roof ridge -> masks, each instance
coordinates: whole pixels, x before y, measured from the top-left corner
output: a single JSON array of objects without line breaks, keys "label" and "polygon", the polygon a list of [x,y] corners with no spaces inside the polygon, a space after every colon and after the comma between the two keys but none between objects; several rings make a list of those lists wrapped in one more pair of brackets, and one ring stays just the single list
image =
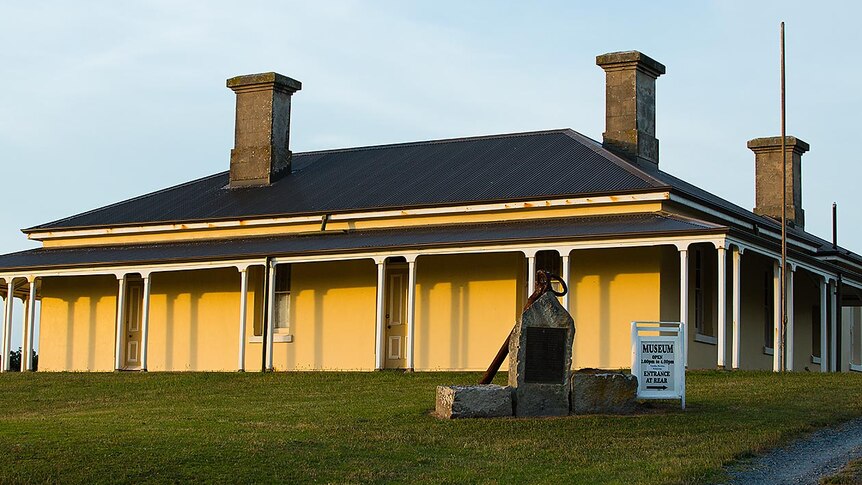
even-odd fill
[{"label": "roof ridge", "polygon": [[603,147],[601,143],[570,128],[563,131],[566,135],[580,142],[585,146],[625,170],[641,179],[658,187],[671,187],[652,176],[648,172],[608,150]]},{"label": "roof ridge", "polygon": [[553,129],[507,133],[436,139],[375,145],[318,150],[303,152],[295,152],[292,156],[303,156],[332,153],[337,153],[361,151],[413,146],[417,146],[482,140],[495,139],[510,138],[558,133],[565,133],[570,128]]}]

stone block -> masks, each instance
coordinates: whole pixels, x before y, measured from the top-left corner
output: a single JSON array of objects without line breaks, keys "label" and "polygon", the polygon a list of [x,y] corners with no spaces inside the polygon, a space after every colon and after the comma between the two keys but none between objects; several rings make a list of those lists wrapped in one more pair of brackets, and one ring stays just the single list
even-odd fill
[{"label": "stone block", "polygon": [[574,373],[571,379],[571,400],[572,414],[629,414],[636,411],[637,378],[631,374],[615,373]]},{"label": "stone block", "polygon": [[490,384],[488,385],[458,386],[437,386],[435,413],[438,417],[446,419],[504,417],[513,415],[512,398],[512,388]]},{"label": "stone block", "polygon": [[548,292],[539,297],[531,306],[524,311],[510,339],[509,346],[509,385],[514,389],[513,397],[515,416],[563,416],[569,414],[570,379],[572,356],[572,347],[575,330],[573,319],[552,293]]}]

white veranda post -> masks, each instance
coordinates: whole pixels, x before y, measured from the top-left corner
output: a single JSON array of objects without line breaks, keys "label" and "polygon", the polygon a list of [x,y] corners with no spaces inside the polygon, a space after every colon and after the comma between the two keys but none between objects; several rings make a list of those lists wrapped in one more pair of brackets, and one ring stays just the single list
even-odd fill
[{"label": "white veranda post", "polygon": [[145,372],[148,368],[148,344],[149,322],[149,313],[151,286],[151,274],[142,274],[143,282],[143,296],[141,318],[142,322],[141,329],[141,370]]},{"label": "white veranda post", "polygon": [[26,314],[27,340],[26,348],[22,352],[22,366],[26,361],[26,370],[33,371],[34,367],[33,351],[35,346],[35,337],[36,303],[37,282],[36,278],[32,277],[29,280],[29,287],[27,310]]},{"label": "white veranda post", "polygon": [[[684,334],[688,339],[689,331],[687,324],[688,320],[688,300],[689,286],[688,255],[687,248],[679,248],[680,262],[680,292],[679,299],[680,321],[684,329]],[[688,351],[688,346],[685,341],[683,359],[687,367],[688,361],[687,357]]]},{"label": "white veranda post", "polygon": [[247,307],[248,295],[248,271],[245,266],[239,269],[241,279],[240,284],[240,297],[239,320],[238,353],[238,363],[237,367],[238,371],[245,371],[246,335]]},{"label": "white veranda post", "polygon": [[125,299],[126,275],[117,275],[118,283],[118,287],[115,329],[115,359],[114,366],[115,370],[122,370],[122,348],[124,331],[125,309]]},{"label": "white veranda post", "polygon": [[416,276],[416,263],[415,258],[408,260],[408,284],[407,307],[407,369],[413,371],[415,364],[415,308]]},{"label": "white veranda post", "polygon": [[837,322],[839,314],[838,310],[837,291],[837,282],[833,279],[830,283],[831,309],[830,328],[830,350],[829,355],[830,369],[835,372],[839,371],[837,357],[837,339],[838,327]]},{"label": "white veranda post", "polygon": [[535,288],[536,266],[535,253],[527,254],[527,297],[531,296]]},{"label": "white veranda post", "polygon": [[781,299],[780,295],[781,269],[780,262],[776,260],[773,263],[773,349],[773,371],[778,373],[781,369],[781,334],[780,330],[781,310],[780,312]]},{"label": "white veranda post", "polygon": [[377,282],[376,305],[376,320],[375,343],[375,369],[383,369],[384,365],[384,361],[383,348],[385,311],[384,307],[385,275],[385,260],[377,261]]},{"label": "white veranda post", "polygon": [[794,280],[795,268],[793,265],[787,264],[786,287],[786,296],[785,300],[787,309],[786,314],[786,322],[785,362],[785,367],[787,371],[793,371],[794,341]]},{"label": "white veranda post", "polygon": [[822,277],[820,283],[820,364],[821,372],[828,372],[829,368],[828,363],[828,355],[827,346],[828,342],[827,337],[827,285],[828,285],[826,277]]},{"label": "white veranda post", "polygon": [[726,281],[726,251],[724,247],[717,247],[717,290],[718,318],[717,341],[717,366],[724,369],[726,362],[726,335],[727,331],[726,304],[726,296],[727,292]]},{"label": "white veranda post", "polygon": [[738,369],[740,365],[741,324],[740,320],[741,316],[740,299],[740,295],[741,277],[740,273],[741,267],[741,253],[739,247],[734,247],[732,254],[733,260],[733,274],[732,305],[733,311],[732,348],[732,369]]},{"label": "white veranda post", "polygon": [[276,264],[270,263],[268,270],[267,304],[266,335],[264,347],[265,357],[265,370],[269,371],[273,371],[273,346],[274,338],[273,336],[275,325],[274,321],[275,317],[275,288]]},{"label": "white veranda post", "polygon": [[571,292],[570,281],[570,258],[569,254],[565,253],[561,256],[561,262],[562,272],[561,277],[566,286],[568,290],[562,298],[562,304],[567,312],[571,312],[570,307],[570,296]]},{"label": "white veranda post", "polygon": [[2,347],[3,347],[3,360],[2,367],[5,372],[11,370],[11,361],[10,356],[12,344],[12,338],[11,331],[13,314],[14,300],[14,278],[10,277],[7,282],[7,301],[4,316],[4,339]]},{"label": "white veranda post", "polygon": [[[0,355],[5,359],[6,356],[5,345],[7,331],[5,321],[6,323],[5,313],[6,315],[6,308],[10,303],[10,295],[7,294],[3,299],[4,306],[3,307],[3,317],[0,321]],[[5,367],[1,361],[0,364],[0,372],[5,372]],[[0,278],[0,282],[5,283],[4,279]]]}]

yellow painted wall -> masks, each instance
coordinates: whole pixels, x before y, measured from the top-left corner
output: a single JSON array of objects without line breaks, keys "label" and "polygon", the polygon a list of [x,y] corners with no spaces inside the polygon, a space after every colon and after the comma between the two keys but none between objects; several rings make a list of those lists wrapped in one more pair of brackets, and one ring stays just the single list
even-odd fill
[{"label": "yellow painted wall", "polygon": [[627,368],[631,366],[631,322],[637,320],[654,321],[659,319],[661,312],[661,270],[662,248],[638,248],[634,249],[610,249],[577,251],[571,254],[572,271],[571,284],[573,291],[570,310],[574,317],[576,330],[573,352],[573,368],[593,367],[598,368]]},{"label": "yellow painted wall", "polygon": [[[525,298],[525,259],[521,253],[421,256],[417,263],[416,324],[416,370],[485,369],[518,317]],[[571,309],[576,327],[573,367],[625,368],[630,365],[630,321],[635,320],[678,320],[679,256],[674,247],[586,250],[571,254]],[[297,264],[292,267],[290,334],[294,341],[274,343],[274,363],[276,370],[369,370],[374,368],[376,269],[372,260]],[[153,274],[150,315],[149,370],[236,370],[238,339],[239,275],[235,269],[221,269]],[[42,283],[42,314],[40,338],[40,370],[75,370],[108,371],[113,369],[115,313],[117,283],[114,277],[46,277]],[[742,369],[772,369],[772,357],[763,353],[762,279],[772,261],[751,252],[743,255],[742,310]],[[812,308],[819,302],[819,290],[811,276],[800,270],[795,275],[795,369],[818,369],[810,362],[812,334]],[[254,334],[262,323],[263,269],[251,268],[246,349],[246,370],[260,370],[262,344]],[[690,331],[689,368],[713,368],[716,364],[716,345],[694,342]],[[717,322],[714,248],[706,248],[714,256],[704,259],[708,317]],[[732,318],[728,293],[727,361],[730,365]]]},{"label": "yellow painted wall", "polygon": [[[151,274],[151,286],[148,363],[148,370],[154,371],[215,370],[236,370],[238,365],[238,346],[240,287],[240,275],[236,269],[235,268]],[[248,345],[246,362],[250,370],[259,369],[260,361],[259,346]],[[256,292],[250,290],[247,329],[247,334],[253,326]],[[250,277],[250,283],[259,279]]]},{"label": "yellow painted wall", "polygon": [[485,370],[513,327],[524,299],[518,295],[526,293],[526,285],[522,275],[525,258],[522,253],[502,253],[444,256],[424,256],[417,259],[416,342],[416,370],[446,370],[450,369]]},{"label": "yellow painted wall", "polygon": [[114,366],[114,356],[116,301],[118,282],[114,276],[89,276],[85,277],[43,278],[41,285],[42,302],[39,347],[39,371],[112,371]]},{"label": "yellow painted wall", "polygon": [[274,366],[276,370],[373,370],[375,365],[376,267],[372,260],[294,264],[291,270],[291,306],[289,334],[293,336],[293,342],[277,342],[273,344]]}]

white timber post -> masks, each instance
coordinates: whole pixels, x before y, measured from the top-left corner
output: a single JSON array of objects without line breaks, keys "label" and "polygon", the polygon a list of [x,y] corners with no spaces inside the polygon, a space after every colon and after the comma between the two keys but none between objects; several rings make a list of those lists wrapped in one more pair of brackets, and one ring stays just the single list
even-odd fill
[{"label": "white timber post", "polygon": [[741,251],[739,247],[734,247],[732,252],[733,264],[733,273],[732,306],[733,319],[732,340],[732,369],[739,369],[740,364],[741,324],[740,320],[741,316],[741,304],[740,300],[741,278]]},{"label": "white timber post", "polygon": [[531,252],[526,252],[524,253],[527,259],[527,299],[531,296],[535,289],[536,265],[535,257],[536,251]]},{"label": "white timber post", "polygon": [[717,299],[718,305],[717,358],[717,367],[724,368],[726,364],[726,337],[727,329],[726,300],[727,287],[726,280],[726,248],[720,245],[717,249],[717,287],[718,297]]},{"label": "white timber post", "polygon": [[[678,247],[680,259],[680,291],[679,300],[680,320],[685,330],[685,338],[688,339],[689,332],[688,325],[688,306],[689,282],[688,259],[688,246]],[[686,366],[688,366],[688,342],[685,342],[683,359]]]},{"label": "white timber post", "polygon": [[830,283],[831,308],[830,329],[830,350],[829,354],[830,370],[834,372],[840,371],[837,360],[837,336],[838,328],[837,323],[838,317],[837,284],[833,279]]},{"label": "white timber post", "polygon": [[[3,300],[4,304],[3,309],[3,317],[1,322],[0,320],[0,355],[5,361],[6,355],[5,344],[7,332],[5,321],[6,308],[10,303],[10,296],[12,295],[7,294]],[[5,372],[5,365],[0,361],[0,372]],[[4,278],[0,278],[0,283],[5,285],[6,281]]]},{"label": "white timber post", "polygon": [[787,309],[786,314],[786,322],[785,362],[785,369],[788,371],[793,371],[794,343],[794,285],[795,265],[787,264],[786,287],[786,296],[785,300]]},{"label": "white timber post", "polygon": [[7,299],[4,316],[4,339],[2,347],[3,347],[3,360],[2,367],[3,371],[7,371],[11,370],[11,358],[10,358],[12,342],[12,337],[11,332],[14,302],[14,277],[9,277],[7,284]]},{"label": "white timber post", "polygon": [[561,261],[562,273],[561,277],[566,286],[568,290],[562,298],[562,304],[567,312],[571,312],[570,307],[570,296],[571,292],[570,279],[570,256],[568,252],[564,252],[561,256]]},{"label": "white timber post", "polygon": [[385,292],[385,259],[376,260],[377,270],[376,314],[375,347],[375,370],[381,370],[384,366],[384,354],[383,350],[385,310],[384,308],[385,302],[384,298]]},{"label": "white timber post", "polygon": [[773,371],[778,373],[781,369],[781,334],[780,330],[781,326],[781,313],[780,309],[781,301],[780,289],[781,273],[781,267],[779,261],[777,260],[773,262],[773,353]]},{"label": "white timber post", "polygon": [[34,347],[36,308],[35,309],[36,299],[36,285],[37,281],[34,276],[28,277],[29,286],[29,290],[25,322],[26,328],[27,341],[26,349],[22,349],[22,366],[26,361],[26,371],[34,371],[33,353]]},{"label": "white timber post", "polygon": [[151,286],[151,273],[142,273],[143,285],[142,324],[142,332],[141,337],[142,341],[141,346],[141,371],[147,371],[148,367],[148,341],[149,319],[149,313]]},{"label": "white timber post", "polygon": [[[28,313],[29,309],[28,304],[28,298],[22,298],[23,317],[22,318],[22,342],[20,356],[20,363],[19,372],[25,372],[27,368],[26,350],[28,346],[28,336],[27,331]],[[28,290],[27,296],[29,296],[29,288]]]},{"label": "white timber post", "polygon": [[122,369],[122,361],[123,337],[125,330],[125,304],[126,282],[126,274],[117,274],[118,283],[118,287],[116,317],[115,355],[114,369],[118,371]]},{"label": "white timber post", "polygon": [[827,278],[823,275],[820,282],[820,362],[821,372],[828,372],[828,353],[827,348],[828,343],[827,336]]},{"label": "white timber post", "polygon": [[416,256],[407,258],[408,266],[408,284],[407,307],[407,367],[409,371],[413,371],[415,364],[415,303],[416,281]]},{"label": "white timber post", "polygon": [[273,348],[274,336],[273,336],[275,325],[275,294],[276,264],[271,262],[268,269],[267,308],[266,331],[266,337],[263,349],[265,356],[265,371],[271,371],[274,369],[273,364]]},{"label": "white timber post", "polygon": [[239,270],[241,279],[240,286],[239,330],[238,353],[238,363],[237,370],[241,372],[245,370],[246,336],[247,309],[248,277],[248,267],[240,267]]}]

